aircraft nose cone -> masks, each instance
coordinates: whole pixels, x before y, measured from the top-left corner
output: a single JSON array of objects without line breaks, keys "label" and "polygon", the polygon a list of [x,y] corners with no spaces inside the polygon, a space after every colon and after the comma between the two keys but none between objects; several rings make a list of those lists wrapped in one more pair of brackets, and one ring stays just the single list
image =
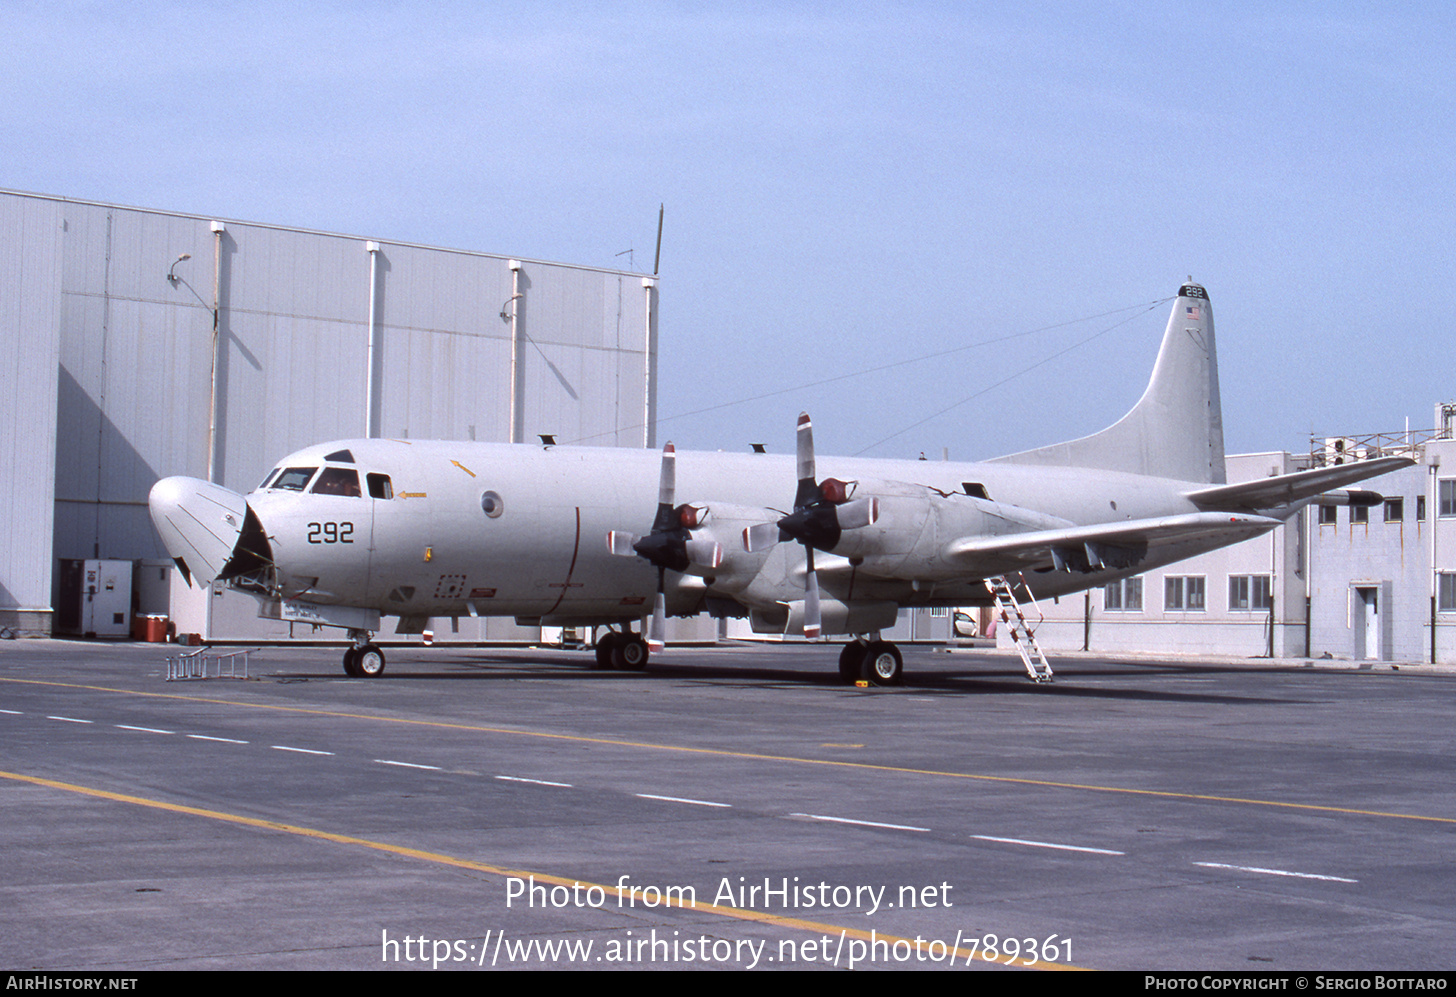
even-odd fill
[{"label": "aircraft nose cone", "polygon": [[148,502],[152,520],[167,551],[198,584],[206,585],[222,574],[240,540],[249,511],[245,498],[229,489],[198,479],[186,477],[170,477],[158,481],[151,490]]}]

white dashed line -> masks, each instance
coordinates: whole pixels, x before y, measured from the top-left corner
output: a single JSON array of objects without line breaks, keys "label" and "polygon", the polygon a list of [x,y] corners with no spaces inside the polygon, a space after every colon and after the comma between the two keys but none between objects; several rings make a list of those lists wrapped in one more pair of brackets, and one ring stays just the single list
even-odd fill
[{"label": "white dashed line", "polygon": [[196,734],[188,734],[184,736],[189,738],[207,741],[236,744],[247,744],[251,742],[243,740]]},{"label": "white dashed line", "polygon": [[[375,763],[386,765],[433,771],[443,771],[440,767],[429,765],[382,759],[374,759]],[[302,749],[282,749],[285,750],[304,750]]]},{"label": "white dashed line", "polygon": [[570,784],[565,783],[520,777],[515,777],[503,775],[497,775],[493,777],[498,780],[515,782],[563,788],[575,788]]},{"label": "white dashed line", "polygon": [[919,827],[828,816],[803,813],[794,813],[789,816],[821,821],[879,828],[920,832],[930,832],[930,828]]},{"label": "white dashed line", "polygon": [[1118,856],[1124,856],[1125,852],[1107,849],[1010,838],[981,835],[971,835],[973,839],[995,842],[1059,850]]},{"label": "white dashed line", "polygon": [[137,726],[118,724],[114,726],[120,729],[159,734],[171,734],[175,732],[152,728]]},{"label": "white dashed line", "polygon": [[23,715],[22,711],[13,710],[5,709],[0,709],[0,713],[15,715]]},{"label": "white dashed line", "polygon": [[276,745],[270,746],[275,750],[281,750],[291,752],[322,756],[333,756],[333,752],[295,747]]},{"label": "white dashed line", "polygon": [[1219,869],[1315,880],[1356,884],[1359,880],[1335,876],[1256,867],[1247,867],[1221,863],[1201,862],[1195,862],[1196,866]]},{"label": "white dashed line", "polygon": [[94,721],[60,716],[48,716],[47,719],[76,723],[87,724],[94,723]]},{"label": "white dashed line", "polygon": [[693,799],[651,794],[637,793],[636,796],[640,798],[719,808],[731,808],[732,805],[724,803]]}]

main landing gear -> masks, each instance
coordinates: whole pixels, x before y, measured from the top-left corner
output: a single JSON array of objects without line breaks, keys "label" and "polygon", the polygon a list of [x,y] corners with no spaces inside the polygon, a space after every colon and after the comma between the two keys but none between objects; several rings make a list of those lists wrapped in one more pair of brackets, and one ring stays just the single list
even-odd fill
[{"label": "main landing gear", "polygon": [[380,676],[385,670],[386,661],[383,651],[376,645],[370,642],[371,634],[367,631],[358,631],[350,630],[349,635],[356,643],[345,651],[343,657],[343,669],[350,678],[371,678]]},{"label": "main landing gear", "polygon": [[839,657],[839,672],[841,680],[848,684],[863,680],[879,686],[900,685],[903,675],[903,661],[901,653],[894,643],[877,639],[856,639],[845,645]]},{"label": "main landing gear", "polygon": [[638,671],[645,669],[649,658],[649,653],[646,641],[639,635],[626,631],[621,632],[611,631],[599,637],[596,643],[594,669],[603,670]]}]

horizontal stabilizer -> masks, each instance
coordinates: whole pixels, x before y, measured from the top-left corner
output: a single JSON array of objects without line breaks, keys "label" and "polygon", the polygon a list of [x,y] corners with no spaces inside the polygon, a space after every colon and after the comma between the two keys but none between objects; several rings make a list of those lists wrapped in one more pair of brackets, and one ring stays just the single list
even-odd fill
[{"label": "horizontal stabilizer", "polygon": [[1186,497],[1201,508],[1208,510],[1235,510],[1253,512],[1276,509],[1304,501],[1326,491],[1410,466],[1415,462],[1403,457],[1386,457],[1314,469],[1244,482],[1200,489],[1186,493]]},{"label": "horizontal stabilizer", "polygon": [[1254,515],[1221,513],[1196,513],[1149,519],[994,536],[972,536],[955,541],[946,548],[946,556],[966,564],[967,569],[988,576],[1014,571],[1056,567],[1065,570],[1126,570],[1146,561],[1152,566],[1261,535],[1279,525],[1280,520]]}]

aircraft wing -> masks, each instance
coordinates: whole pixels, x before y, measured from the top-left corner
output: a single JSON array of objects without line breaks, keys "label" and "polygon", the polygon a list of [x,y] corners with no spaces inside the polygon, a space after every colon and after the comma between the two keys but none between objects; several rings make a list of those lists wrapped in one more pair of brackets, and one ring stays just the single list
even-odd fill
[{"label": "aircraft wing", "polygon": [[1012,571],[1051,567],[1085,571],[1130,568],[1150,559],[1159,564],[1261,535],[1281,524],[1279,520],[1256,515],[1208,512],[994,536],[971,536],[954,541],[945,549],[946,557],[966,563],[967,568],[988,576]]},{"label": "aircraft wing", "polygon": [[1208,487],[1186,493],[1186,497],[1202,508],[1253,511],[1276,509],[1306,500],[1326,491],[1413,465],[1414,461],[1401,457],[1387,457],[1313,469],[1240,483]]}]

